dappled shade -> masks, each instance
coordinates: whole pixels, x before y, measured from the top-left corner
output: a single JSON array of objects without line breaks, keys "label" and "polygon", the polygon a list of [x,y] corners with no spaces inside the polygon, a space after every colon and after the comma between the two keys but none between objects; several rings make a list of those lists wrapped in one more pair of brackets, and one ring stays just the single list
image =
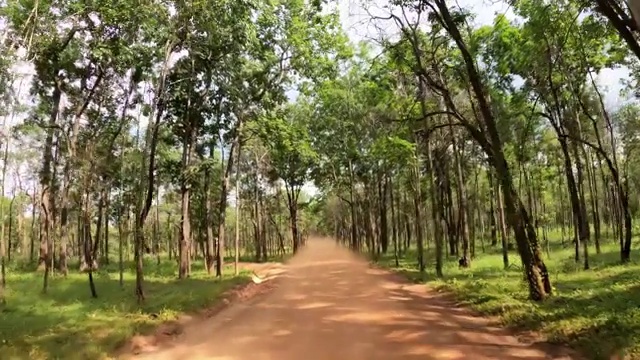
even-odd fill
[{"label": "dappled shade", "polygon": [[571,359],[563,349],[542,344],[522,343],[508,331],[455,305],[451,300],[420,285],[412,285],[401,278],[384,270],[370,268],[365,261],[334,244],[331,239],[312,240],[297,257],[292,259],[286,274],[276,280],[279,284],[275,290],[259,301],[236,305],[208,322],[186,329],[183,335],[165,349],[145,355],[139,359],[156,359],[197,358],[238,360],[253,359],[263,360],[326,359],[442,359],[517,360],[532,359]]}]

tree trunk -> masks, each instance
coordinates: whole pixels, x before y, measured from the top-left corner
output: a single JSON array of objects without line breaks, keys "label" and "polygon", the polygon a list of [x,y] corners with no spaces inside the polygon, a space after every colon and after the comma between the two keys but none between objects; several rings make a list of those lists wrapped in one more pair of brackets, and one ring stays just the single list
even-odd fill
[{"label": "tree trunk", "polygon": [[0,305],[4,305],[6,302],[5,296],[6,282],[6,260],[5,253],[6,255],[5,242],[3,233],[0,237]]},{"label": "tree trunk", "polygon": [[356,222],[357,224],[356,215],[354,190],[354,186],[353,165],[350,159],[349,162],[349,191],[350,199],[349,201],[351,217],[351,242],[350,244],[351,250],[356,251],[358,247],[357,244],[357,233]]},{"label": "tree trunk", "polygon": [[436,277],[443,278],[443,238],[442,225],[443,221],[442,216],[442,208],[439,200],[440,188],[437,175],[440,173],[440,165],[435,163],[430,142],[427,142],[427,155],[429,164],[430,186],[431,211],[433,224],[436,252]]},{"label": "tree trunk", "polygon": [[143,286],[144,281],[143,264],[144,224],[152,204],[155,186],[156,150],[157,146],[160,121],[163,114],[163,110],[161,106],[164,98],[166,77],[168,72],[168,63],[175,45],[172,40],[168,40],[165,49],[165,57],[161,74],[156,88],[153,111],[149,118],[154,120],[147,125],[147,133],[144,152],[141,160],[140,175],[141,180],[139,188],[140,196],[138,196],[137,213],[135,218],[134,237],[134,261],[136,265],[136,284],[134,292],[136,296],[138,303],[144,302],[145,298]]},{"label": "tree trunk", "polygon": [[38,262],[38,268],[44,267],[43,292],[47,293],[50,268],[51,244],[52,216],[53,200],[54,196],[51,192],[52,176],[53,150],[54,130],[58,118],[60,102],[62,92],[56,78],[52,99],[52,105],[50,113],[49,122],[50,127],[47,130],[43,151],[42,167],[39,176],[41,190],[40,197],[40,204],[42,212],[40,215],[40,254]]},{"label": "tree trunk", "polygon": [[235,227],[234,260],[234,274],[237,276],[239,273],[240,233],[241,200],[240,192],[239,169],[240,149],[238,149],[236,163],[237,161],[236,172],[235,186],[236,206]]},{"label": "tree trunk", "polygon": [[[575,160],[577,176],[577,184],[576,184],[578,192],[580,209],[580,217],[582,222],[578,225],[580,241],[583,247],[584,263],[584,269],[589,270],[588,245],[590,235],[590,231],[586,207],[584,184],[583,163],[581,159],[581,155],[586,155],[583,145],[573,141],[573,149]],[[581,129],[578,115],[576,115],[575,123],[572,124],[572,131],[576,132],[578,137],[581,138]],[[576,251],[579,252],[578,243],[576,243]]]},{"label": "tree trunk", "polygon": [[287,184],[285,187],[287,196],[289,213],[290,217],[290,223],[293,245],[293,253],[296,254],[299,249],[299,233],[297,221],[298,213],[298,200],[300,189],[296,186]]},{"label": "tree trunk", "polygon": [[60,230],[59,268],[60,272],[66,277],[68,273],[67,254],[67,250],[69,238],[69,226],[68,222],[69,212],[69,191],[71,175],[70,160],[67,160],[64,167],[63,174],[63,187],[61,201]]},{"label": "tree trunk", "polygon": [[486,97],[481,78],[477,71],[474,59],[468,49],[459,30],[448,9],[445,0],[433,0],[441,14],[441,21],[461,52],[478,105],[482,114],[482,119],[489,137],[488,139],[482,132],[472,131],[472,135],[489,155],[502,189],[508,221],[514,231],[516,241],[529,286],[529,295],[531,299],[540,301],[545,299],[551,292],[551,285],[548,272],[542,259],[535,231],[531,223],[526,209],[514,190],[511,173],[503,151],[502,143],[492,111]]},{"label": "tree trunk", "polygon": [[[209,275],[213,274],[215,259],[215,251],[213,225],[213,201],[209,185],[211,181],[211,170],[208,166],[205,170],[204,182],[203,186],[205,206],[206,236],[206,244],[205,267]],[[212,144],[209,149],[209,158],[213,160],[215,152],[215,148]]]},{"label": "tree trunk", "polygon": [[596,251],[597,255],[601,253],[600,241],[601,239],[601,224],[599,206],[598,191],[598,187],[596,179],[594,166],[591,151],[587,151],[587,175],[591,198],[592,214],[594,226],[594,239]]},{"label": "tree trunk", "polygon": [[387,209],[387,176],[383,175],[381,179],[379,179],[378,184],[379,207],[380,225],[379,229],[380,233],[379,238],[380,238],[381,250],[385,255],[388,251],[388,247],[389,243],[388,234]]},{"label": "tree trunk", "polygon": [[[128,216],[129,211],[127,210],[118,213],[118,260],[119,278],[119,282],[121,289],[124,285],[124,248],[123,243],[129,235],[128,221],[129,215]],[[125,214],[123,217],[123,213]]]},{"label": "tree trunk", "polygon": [[398,237],[398,233],[396,217],[396,209],[395,198],[394,193],[395,193],[393,181],[393,176],[390,176],[388,184],[389,190],[389,199],[391,208],[392,234],[392,238],[394,257],[395,267],[399,267],[399,260]]},{"label": "tree trunk", "polygon": [[109,194],[111,193],[111,189],[108,187],[107,192],[105,207],[105,211],[104,242],[104,252],[103,257],[105,265],[109,265],[109,239],[110,235],[109,231],[110,203],[110,198]]},{"label": "tree trunk", "polygon": [[[159,209],[160,191],[159,183],[156,187],[155,206],[153,227],[154,247],[154,251],[156,258],[156,264],[159,266],[161,263],[161,259],[160,254],[161,250],[160,221]],[[108,205],[108,199],[107,202]]]},{"label": "tree trunk", "polygon": [[85,203],[83,207],[83,215],[81,220],[83,224],[82,231],[82,235],[84,239],[83,244],[84,242],[84,260],[88,266],[86,270],[88,274],[89,285],[92,298],[96,298],[98,297],[95,285],[93,278],[93,271],[96,270],[94,266],[95,265],[95,261],[93,257],[93,249],[91,235],[91,217],[89,207],[89,195],[88,192],[85,196]]},{"label": "tree trunk", "polygon": [[105,209],[107,193],[106,188],[102,188],[98,205],[98,217],[96,223],[96,230],[95,241],[92,247],[92,257],[93,261],[97,262],[98,256],[98,251],[101,245],[101,238],[103,233],[102,226],[108,227],[108,223],[106,223],[106,216]]},{"label": "tree trunk", "polygon": [[240,143],[240,135],[242,128],[242,120],[240,119],[235,130],[235,135],[230,149],[226,167],[222,175],[221,190],[218,212],[218,242],[216,258],[216,277],[222,277],[223,273],[225,250],[225,230],[226,226],[225,222],[226,218],[227,196],[230,178],[233,168],[234,161],[233,160],[234,151],[239,151]]},{"label": "tree trunk", "polygon": [[509,267],[508,246],[508,237],[506,227],[506,222],[505,217],[503,196],[500,190],[500,185],[496,183],[496,189],[495,193],[497,194],[497,203],[500,226],[501,238],[502,251],[503,265],[506,270]]},{"label": "tree trunk", "polygon": [[32,200],[31,220],[30,227],[30,254],[29,259],[32,264],[35,259],[35,243],[36,235],[39,237],[37,234],[36,225],[36,214],[37,208],[42,207],[37,199],[38,190],[36,185],[34,185]]},{"label": "tree trunk", "polygon": [[463,252],[460,264],[463,267],[470,267],[471,263],[470,250],[469,227],[467,214],[468,206],[466,186],[461,161],[461,157],[462,155],[455,138],[455,134],[453,132],[453,128],[451,116],[447,116],[450,125],[451,139],[456,168],[458,191],[458,206],[459,204],[458,214],[461,227]]},{"label": "tree trunk", "polygon": [[[189,258],[189,250],[191,246],[191,228],[190,213],[191,187],[189,183],[189,179],[186,174],[190,166],[194,138],[192,126],[189,124],[185,130],[185,135],[183,138],[182,161],[182,169],[183,173],[180,190],[181,198],[181,227],[179,249],[179,264],[178,279],[184,279],[188,276],[190,259]],[[187,109],[187,117],[189,112],[190,102],[188,100]],[[190,119],[185,119],[185,122],[190,122]]]},{"label": "tree trunk", "polygon": [[497,231],[496,208],[497,206],[494,207],[495,199],[496,199],[494,191],[495,187],[492,174],[493,172],[490,170],[486,172],[487,174],[489,189],[489,197],[490,207],[489,214],[491,241],[491,246],[493,247],[497,246],[498,241],[497,238]]},{"label": "tree trunk", "polygon": [[414,204],[415,226],[416,241],[417,245],[419,271],[423,274],[425,270],[424,253],[424,249],[422,227],[422,196],[421,191],[420,170],[418,164],[415,164],[413,171],[413,190]]},{"label": "tree trunk", "polygon": [[449,245],[449,256],[457,256],[459,252],[459,242],[458,231],[454,213],[453,193],[452,192],[451,183],[448,168],[443,174],[444,180],[445,202],[444,202],[446,211],[445,215],[445,219],[447,226],[447,233]]}]

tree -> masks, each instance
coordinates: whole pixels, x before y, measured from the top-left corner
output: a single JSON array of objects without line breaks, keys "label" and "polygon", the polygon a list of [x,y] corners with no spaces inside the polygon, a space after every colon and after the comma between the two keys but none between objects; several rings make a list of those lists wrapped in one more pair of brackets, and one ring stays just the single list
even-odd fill
[{"label": "tree", "polygon": [[298,226],[298,204],[301,188],[309,178],[311,168],[319,157],[312,148],[306,123],[310,118],[310,108],[304,104],[297,105],[278,110],[274,116],[265,119],[263,138],[270,148],[270,155],[273,177],[281,178],[285,185],[290,219],[294,254],[298,251],[300,244],[300,236]]}]

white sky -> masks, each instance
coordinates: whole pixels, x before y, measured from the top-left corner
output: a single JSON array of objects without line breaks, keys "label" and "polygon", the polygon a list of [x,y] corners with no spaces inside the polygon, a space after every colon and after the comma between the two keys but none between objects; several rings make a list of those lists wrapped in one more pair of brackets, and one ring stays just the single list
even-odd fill
[{"label": "white sky", "polygon": [[[370,17],[361,5],[365,1],[368,5],[367,9],[370,13],[383,16],[386,12],[382,9],[382,5],[387,4],[386,0],[337,0],[343,27],[351,40],[355,43],[363,40],[379,38],[381,28],[387,34],[394,34],[398,30],[392,22],[378,23],[371,22]],[[505,2],[493,0],[458,0],[459,6],[469,9],[477,15],[473,25],[477,26],[491,24],[495,14],[512,14]],[[621,104],[624,100],[619,94],[621,87],[620,80],[629,77],[628,69],[606,69],[600,73],[597,79],[598,84],[604,87],[607,107],[615,107]],[[23,102],[26,101],[26,95],[33,71],[31,66],[24,64],[14,67],[14,71],[25,76],[22,81],[18,80],[13,84],[16,91],[21,90]],[[15,181],[9,175],[4,193],[10,195]],[[10,126],[24,119],[20,116],[6,119],[6,127]],[[317,193],[317,189],[312,183],[304,186],[305,191],[311,195]],[[5,120],[0,117],[0,123],[4,124]],[[0,23],[0,30],[5,25]],[[7,127],[1,132],[6,133]]]}]

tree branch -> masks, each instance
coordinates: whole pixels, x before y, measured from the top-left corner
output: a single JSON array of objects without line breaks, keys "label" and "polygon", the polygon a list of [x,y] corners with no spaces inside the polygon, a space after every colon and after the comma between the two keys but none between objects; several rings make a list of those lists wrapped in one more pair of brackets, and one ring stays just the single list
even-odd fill
[{"label": "tree branch", "polygon": [[559,137],[567,138],[571,140],[576,141],[585,145],[591,148],[606,159],[609,157],[607,153],[601,147],[581,138],[577,137],[567,134],[563,134],[558,136],[561,136]]},{"label": "tree branch", "polygon": [[441,115],[449,115],[457,117],[457,114],[451,111],[443,110],[439,110],[437,111],[429,112],[418,118],[412,119],[392,119],[389,121],[396,122],[416,122],[423,121],[431,117]]},{"label": "tree branch", "polygon": [[352,206],[352,202],[348,200],[342,196],[338,194],[336,194],[337,197],[348,204],[348,205]]}]

